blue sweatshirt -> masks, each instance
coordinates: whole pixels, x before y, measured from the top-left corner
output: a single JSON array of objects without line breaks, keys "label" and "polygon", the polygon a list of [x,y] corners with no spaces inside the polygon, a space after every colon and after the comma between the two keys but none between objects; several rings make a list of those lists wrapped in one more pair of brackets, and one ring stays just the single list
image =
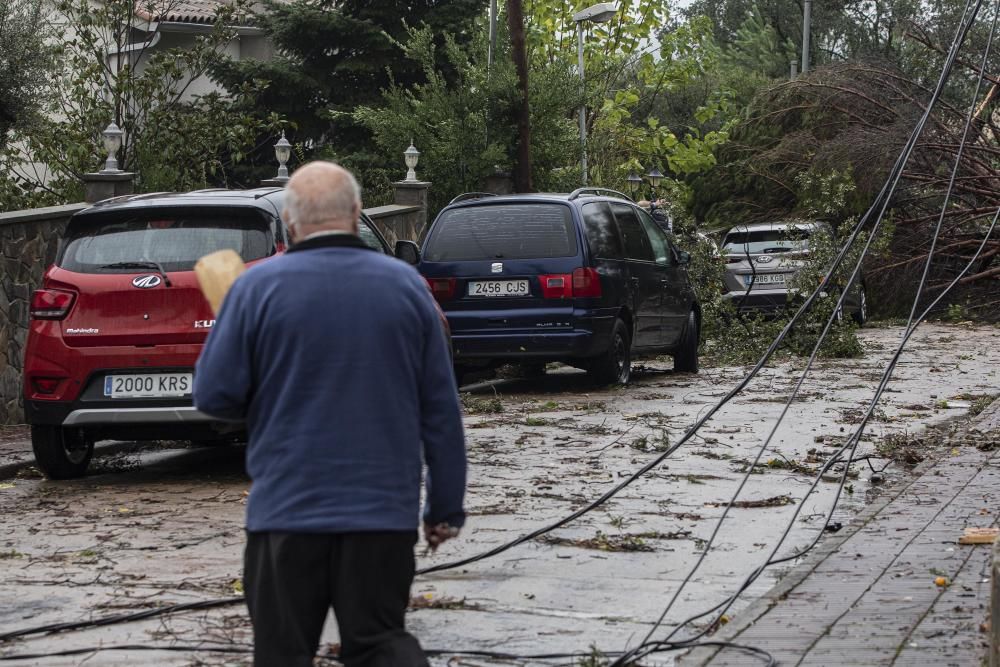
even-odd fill
[{"label": "blue sweatshirt", "polygon": [[249,434],[246,466],[252,482],[247,509],[247,530],[322,533],[416,529],[419,524],[419,497],[423,459],[428,468],[426,522],[463,525],[466,460],[461,414],[446,335],[432,296],[422,278],[410,265],[368,249],[357,236],[320,236],[300,243],[284,255],[254,266],[237,280],[226,297],[196,367],[193,398],[197,409],[220,419],[246,422]]}]

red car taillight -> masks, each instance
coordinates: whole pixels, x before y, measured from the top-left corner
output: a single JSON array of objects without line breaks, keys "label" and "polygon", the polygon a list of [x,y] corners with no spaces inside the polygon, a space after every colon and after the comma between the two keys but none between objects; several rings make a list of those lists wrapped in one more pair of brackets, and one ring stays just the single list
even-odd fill
[{"label": "red car taillight", "polygon": [[57,390],[62,378],[51,378],[35,377],[32,381],[37,394],[53,394]]},{"label": "red car taillight", "polygon": [[540,275],[539,280],[543,297],[547,299],[555,299],[581,297],[600,297],[602,293],[599,275],[594,268],[577,268],[570,274]]},{"label": "red car taillight", "polygon": [[574,297],[600,297],[602,292],[599,274],[594,268],[586,267],[588,268],[578,268],[573,271],[572,278],[572,288]]},{"label": "red car taillight", "polygon": [[435,298],[439,301],[449,300],[454,297],[456,289],[456,278],[428,278],[426,279]]},{"label": "red car taillight", "polygon": [[37,289],[33,294],[29,313],[32,319],[58,320],[64,318],[68,313],[75,299],[75,293],[70,291],[54,289]]}]

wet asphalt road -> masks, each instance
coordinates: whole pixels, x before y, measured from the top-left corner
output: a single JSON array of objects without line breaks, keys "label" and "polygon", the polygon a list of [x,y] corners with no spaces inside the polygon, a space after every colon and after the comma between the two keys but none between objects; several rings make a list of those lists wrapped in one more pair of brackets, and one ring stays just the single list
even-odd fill
[{"label": "wet asphalt road", "polygon": [[[543,538],[465,568],[417,578],[409,624],[427,648],[450,650],[460,648],[525,653],[620,649],[644,635],[701,551],[747,465],[773,424],[801,362],[780,362],[706,425],[695,441],[604,506]],[[23,472],[19,478],[0,481],[0,631],[238,593],[243,539],[242,518],[248,482],[242,470],[242,446],[196,449],[170,443],[99,456],[86,479],[54,483]],[[706,367],[698,376],[671,373],[669,360],[644,362],[634,385],[623,389],[594,389],[581,374],[565,368],[538,379],[500,381],[463,388],[470,463],[469,522],[462,536],[420,564],[438,563],[484,551],[579,508],[656,455],[741,377],[742,369]],[[734,507],[703,567],[680,596],[666,627],[721,600],[763,559],[795,509],[805,503],[785,553],[805,544],[819,531],[837,485],[824,481],[814,496],[802,501],[811,473],[855,422],[901,329],[864,329],[868,353],[862,360],[822,361],[740,497],[751,506]],[[975,396],[1000,391],[998,328],[928,325],[917,334],[861,450],[863,456],[885,435],[919,432],[924,426],[964,416]],[[102,644],[193,644],[245,648],[250,638],[245,611],[239,606],[11,644],[4,652],[44,651]],[[239,656],[182,652],[107,651],[92,655],[86,664],[241,664]],[[866,502],[871,470],[862,462],[837,513],[844,521]],[[767,571],[732,612],[771,586],[781,572]],[[79,665],[87,655],[37,663]],[[324,639],[336,642],[335,628],[330,623]],[[460,665],[483,664],[487,661],[463,659]]]}]

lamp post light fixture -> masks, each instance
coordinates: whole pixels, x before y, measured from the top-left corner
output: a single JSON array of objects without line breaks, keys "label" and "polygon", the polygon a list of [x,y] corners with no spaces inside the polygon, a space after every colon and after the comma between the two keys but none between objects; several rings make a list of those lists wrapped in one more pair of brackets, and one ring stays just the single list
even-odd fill
[{"label": "lamp post light fixture", "polygon": [[656,202],[657,200],[656,189],[659,184],[665,177],[659,170],[657,167],[653,167],[646,176],[646,178],[649,182],[651,186],[650,211],[651,213],[656,210]]},{"label": "lamp post light fixture", "polygon": [[103,145],[108,154],[106,161],[105,168],[99,173],[117,173],[122,171],[118,167],[116,156],[117,151],[121,148],[122,143],[122,139],[124,132],[118,127],[116,123],[111,122],[102,133],[102,137]]},{"label": "lamp post light fixture", "polygon": [[[573,18],[577,28],[578,46],[578,65],[582,91],[585,95],[584,51],[583,30],[583,22],[602,23],[612,20],[617,13],[617,5],[613,2],[604,2],[595,4],[575,14]],[[581,145],[581,171],[582,185],[586,186],[588,181],[588,173],[586,147],[586,103],[585,98],[579,110],[580,139]]]},{"label": "lamp post light fixture", "polygon": [[408,169],[405,180],[407,182],[416,182],[417,180],[415,169],[419,160],[420,153],[415,147],[411,138],[411,145],[403,152],[405,163]]},{"label": "lamp post light fixture", "polygon": [[637,196],[640,188],[643,182],[643,178],[633,172],[628,175],[626,179],[629,191],[633,198]]},{"label": "lamp post light fixture", "polygon": [[292,145],[288,142],[283,129],[281,136],[274,146],[275,156],[279,164],[276,180],[288,181],[289,177],[287,163],[290,158]]}]

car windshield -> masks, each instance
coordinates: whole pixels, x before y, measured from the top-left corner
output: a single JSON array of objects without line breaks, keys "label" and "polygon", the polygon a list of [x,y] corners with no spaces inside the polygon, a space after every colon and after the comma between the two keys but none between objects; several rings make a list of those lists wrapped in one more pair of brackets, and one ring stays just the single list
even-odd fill
[{"label": "car windshield", "polygon": [[142,214],[97,221],[85,219],[72,223],[67,230],[65,241],[57,264],[67,270],[84,273],[112,273],[133,272],[142,268],[160,267],[164,271],[192,271],[195,263],[203,256],[222,249],[233,249],[245,262],[260,259],[275,253],[275,245],[269,223],[263,218],[253,215],[234,215],[228,212],[220,215],[200,215]]},{"label": "car windshield", "polygon": [[723,248],[727,254],[744,254],[777,253],[807,250],[811,230],[803,227],[789,227],[780,229],[742,230],[737,229],[728,233],[724,239]]},{"label": "car windshield", "polygon": [[443,213],[434,225],[424,253],[426,261],[455,261],[497,259],[525,259],[576,256],[578,248],[576,236],[569,207],[558,204],[535,203],[531,204],[509,204],[477,206],[453,209]]}]

